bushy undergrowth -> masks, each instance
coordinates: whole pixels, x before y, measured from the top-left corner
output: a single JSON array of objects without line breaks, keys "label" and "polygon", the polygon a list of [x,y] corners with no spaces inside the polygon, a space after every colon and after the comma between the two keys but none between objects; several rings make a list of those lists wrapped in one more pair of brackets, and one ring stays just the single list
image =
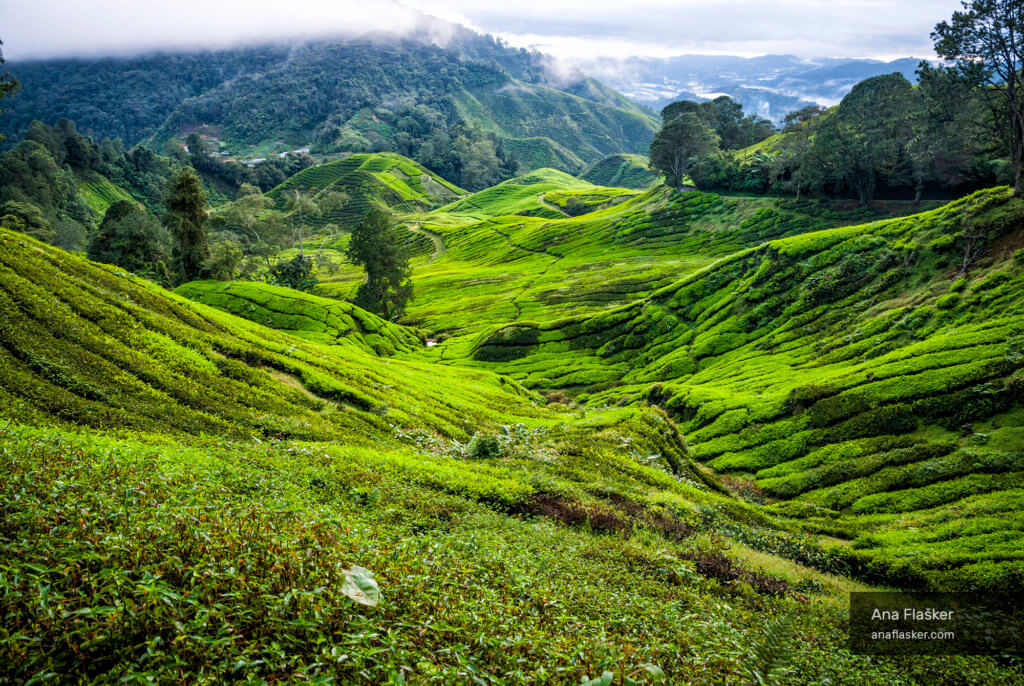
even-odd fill
[{"label": "bushy undergrowth", "polygon": [[[630,674],[650,684],[663,672],[670,683],[712,684],[739,678],[753,666],[765,617],[790,614],[804,646],[789,663],[784,683],[843,682],[890,684],[901,680],[957,678],[971,684],[1013,678],[988,659],[866,660],[846,653],[840,630],[843,613],[826,604],[806,604],[776,582],[758,592],[707,569],[707,579],[670,552],[676,544],[653,533],[627,538],[616,530],[564,525],[564,518],[504,514],[485,503],[407,478],[421,469],[412,455],[319,444],[123,438],[7,425],[0,432],[0,497],[5,514],[0,527],[0,665],[7,678],[45,682],[81,681],[395,683],[577,683],[586,674]],[[381,589],[378,607],[357,604],[346,591],[346,570],[369,569]],[[736,572],[736,562],[723,562],[710,546],[699,564]],[[740,577],[762,584],[763,574],[740,571]]]}]

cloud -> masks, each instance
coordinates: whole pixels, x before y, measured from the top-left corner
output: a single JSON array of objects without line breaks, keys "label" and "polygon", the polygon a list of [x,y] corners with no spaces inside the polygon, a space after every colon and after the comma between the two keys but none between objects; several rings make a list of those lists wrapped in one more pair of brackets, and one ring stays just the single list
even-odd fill
[{"label": "cloud", "polygon": [[950,17],[960,0],[634,0],[630,2],[598,0],[288,0],[178,0],[174,2],[127,0],[35,0],[0,3],[0,33],[8,57],[14,60],[69,55],[124,54],[159,49],[204,48],[265,41],[384,33],[399,35],[425,31],[441,43],[453,27],[430,19],[431,15],[501,37],[514,45],[536,48],[554,56],[557,73],[566,73],[571,64],[603,57],[622,58],[633,55],[662,57],[689,53],[751,55],[787,53],[805,57],[835,56],[860,57],[933,56],[929,35],[936,22]]},{"label": "cloud", "polygon": [[412,7],[500,36],[516,45],[536,48],[563,58],[624,57],[634,55],[661,57],[691,53],[740,55],[791,54],[806,58],[827,56],[890,58],[907,56],[932,57],[933,51],[929,35],[935,24],[960,8],[959,0],[702,0],[636,0],[632,2],[608,2],[600,0],[516,0],[407,0]]},{"label": "cloud", "polygon": [[207,48],[280,40],[375,34],[407,35],[413,32],[424,32],[437,42],[444,43],[454,28],[395,0],[179,0],[174,2],[127,0],[99,0],[91,2],[72,0],[34,0],[30,2],[5,2],[0,8],[0,37],[4,42],[5,57],[12,60],[62,56],[121,55],[156,50]]}]

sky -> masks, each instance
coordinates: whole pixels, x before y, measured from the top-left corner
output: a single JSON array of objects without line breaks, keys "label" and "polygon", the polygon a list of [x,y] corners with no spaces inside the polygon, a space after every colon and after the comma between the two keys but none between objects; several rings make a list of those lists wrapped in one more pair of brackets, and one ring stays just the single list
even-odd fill
[{"label": "sky", "polygon": [[785,53],[805,57],[868,57],[888,60],[900,57],[934,58],[929,34],[938,21],[949,18],[960,5],[960,0],[616,0],[393,0],[103,0],[0,0],[0,37],[6,57],[12,60],[74,55],[130,54],[158,49],[205,48],[268,40],[361,34],[380,31],[403,34],[428,25],[442,44],[445,38],[444,26],[426,19],[427,15],[463,24],[478,31],[494,34],[517,46],[534,48],[571,62],[584,63],[601,57],[624,58],[631,56],[665,57],[682,54],[725,54],[747,56]]}]

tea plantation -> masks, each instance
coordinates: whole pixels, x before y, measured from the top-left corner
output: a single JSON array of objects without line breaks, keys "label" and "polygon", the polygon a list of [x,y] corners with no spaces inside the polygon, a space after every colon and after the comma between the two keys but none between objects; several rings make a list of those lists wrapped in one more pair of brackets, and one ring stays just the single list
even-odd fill
[{"label": "tea plantation", "polygon": [[0,678],[24,683],[608,683],[959,684],[1024,683],[1017,657],[861,657],[846,650],[847,593],[870,589],[1024,590],[1024,206],[1000,187],[942,206],[884,202],[871,206],[686,192],[638,183],[623,171],[584,180],[544,168],[470,195],[397,155],[358,155],[304,170],[268,195],[283,203],[288,191],[344,191],[351,200],[336,215],[311,222],[311,231],[329,221],[347,229],[368,206],[386,206],[416,238],[415,296],[402,322],[387,322],[343,300],[358,287],[359,272],[346,266],[311,294],[262,283],[198,281],[169,291],[113,266],[100,265],[0,228]]}]

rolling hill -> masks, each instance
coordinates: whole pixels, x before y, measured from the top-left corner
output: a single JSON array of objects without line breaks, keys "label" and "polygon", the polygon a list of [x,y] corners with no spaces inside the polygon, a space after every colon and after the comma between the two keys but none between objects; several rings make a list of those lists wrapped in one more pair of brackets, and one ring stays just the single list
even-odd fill
[{"label": "rolling hill", "polygon": [[905,565],[908,570],[900,585],[942,583],[991,588],[1018,578],[1023,539],[1021,520],[1024,447],[1022,324],[1022,205],[1004,189],[983,192],[925,214],[773,240],[732,254],[629,305],[587,317],[513,322],[479,338],[472,352],[475,359],[499,366],[529,387],[545,390],[575,389],[580,400],[595,404],[649,403],[663,407],[679,422],[697,458],[719,472],[739,475],[778,512],[800,519],[808,529],[847,540],[868,564]]},{"label": "rolling hill", "polygon": [[[1024,421],[1021,416],[1020,293],[1021,206],[999,189],[919,214],[909,202],[849,210],[834,204],[671,192],[661,186],[645,193],[583,185],[554,171],[541,170],[406,220],[432,232],[444,241],[444,252],[414,271],[419,292],[408,318],[445,340],[419,354],[449,365],[496,369],[544,393],[568,393],[589,406],[658,404],[679,423],[697,459],[727,477],[741,491],[802,528],[849,543],[856,555],[847,570],[884,569],[901,585],[986,587],[1007,583],[1018,573]],[[567,198],[594,198],[578,217],[565,216]],[[938,525],[943,532],[941,547],[931,533],[912,533]]]},{"label": "rolling hill", "polygon": [[[999,188],[921,213],[909,202],[848,209],[833,203],[679,193],[660,187],[644,192],[595,186],[552,170],[540,170],[402,221],[434,235],[444,246],[413,272],[419,290],[407,317],[442,341],[412,355],[452,366],[495,369],[544,394],[568,394],[589,407],[659,405],[680,425],[695,458],[726,478],[733,489],[799,528],[849,545],[844,571],[905,586],[977,588],[1013,584],[1019,571],[1022,452],[1020,321],[1021,205]],[[345,280],[329,284],[331,293],[345,294]],[[939,526],[942,546],[931,533],[913,533]],[[578,202],[578,217],[567,211],[570,199]]]},{"label": "rolling hill", "polygon": [[[864,552],[830,544],[830,536],[805,536],[787,522],[793,513],[741,501],[693,461],[687,444],[662,411],[641,405],[577,408],[548,403],[504,375],[417,359],[415,336],[350,307],[334,311],[322,300],[260,286],[194,284],[181,291],[281,328],[310,332],[306,322],[339,322],[326,346],[182,298],[114,268],[90,263],[11,231],[0,230],[0,366],[3,526],[0,553],[8,573],[0,654],[5,673],[23,679],[42,673],[107,680],[147,673],[201,681],[207,677],[385,681],[397,672],[415,679],[461,680],[470,674],[502,684],[527,678],[569,680],[608,670],[647,684],[680,678],[709,684],[754,674],[766,627],[780,641],[805,643],[786,667],[800,681],[848,679],[880,684],[924,673],[930,678],[1005,679],[1007,672],[988,658],[951,658],[866,662],[844,651],[845,592],[873,588],[835,573],[893,583],[906,568],[890,564],[863,565]],[[396,342],[395,357],[377,356],[374,335]],[[236,292],[252,309],[225,301]],[[74,651],[59,636],[78,636]]]},{"label": "rolling hill", "polygon": [[282,205],[289,194],[298,192],[315,197],[322,192],[344,193],[348,198],[344,206],[315,219],[314,223],[339,222],[346,226],[356,223],[373,207],[404,213],[427,211],[468,194],[465,190],[457,187],[409,159],[393,153],[358,154],[303,170],[268,192],[268,196]]}]

